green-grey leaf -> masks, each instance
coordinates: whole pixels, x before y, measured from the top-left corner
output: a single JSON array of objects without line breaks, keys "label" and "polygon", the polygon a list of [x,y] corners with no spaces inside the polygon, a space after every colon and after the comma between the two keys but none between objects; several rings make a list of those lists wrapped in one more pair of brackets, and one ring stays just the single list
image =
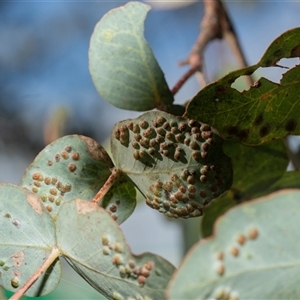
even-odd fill
[{"label": "green-grey leaf", "polygon": [[133,184],[129,181],[122,177],[116,182],[101,201],[100,204],[103,208],[105,208],[114,220],[119,224],[123,223],[133,212],[135,208],[136,204],[136,190]]},{"label": "green-grey leaf", "polygon": [[153,254],[147,253],[137,256],[132,254],[118,225],[103,208],[86,201],[77,199],[64,204],[61,208],[58,214],[57,225],[57,234],[58,244],[70,265],[88,282],[97,290],[109,299],[134,299],[138,298],[143,299],[163,299],[164,291],[173,272],[174,268],[171,264],[162,258]]},{"label": "green-grey leaf", "polygon": [[176,218],[181,217],[186,218],[200,216],[204,206],[230,188],[232,181],[232,172],[230,160],[222,151],[222,140],[208,125],[181,117],[177,117],[164,112],[152,111],[146,113],[135,119],[131,119],[120,122],[115,125],[112,135],[112,153],[116,166],[131,179],[145,197],[148,205],[170,217]]},{"label": "green-grey leaf", "polygon": [[[56,242],[55,237],[55,229],[53,221],[51,217],[42,204],[38,196],[17,186],[6,184],[0,184],[0,226],[1,230],[0,247],[0,286],[2,286],[7,290],[15,292],[21,287],[42,264],[51,251]],[[29,289],[25,294],[29,296],[35,296],[47,294],[55,289],[61,277],[61,268],[60,263],[57,259],[46,273],[39,278]]]},{"label": "green-grey leaf", "polygon": [[299,93],[298,89],[300,80],[300,66],[298,65],[284,74],[280,84],[272,82],[265,78],[261,78],[247,91],[240,92],[230,86],[239,77],[243,75],[250,75],[259,67],[273,66],[281,58],[300,57],[300,28],[296,28],[288,31],[275,40],[270,46],[259,63],[255,65],[236,71],[230,73],[219,80],[207,86],[203,89],[192,99],[188,105],[186,113],[187,117],[196,119],[211,125],[216,128],[222,137],[226,139],[240,141],[246,144],[253,145],[257,145],[274,139],[278,139],[290,134],[300,134],[300,121],[298,112],[300,108]]},{"label": "green-grey leaf", "polygon": [[110,168],[113,167],[112,161],[102,146],[90,138],[78,135],[69,135],[61,138],[50,144],[41,151],[30,166],[27,169],[21,180],[19,185],[39,195],[50,214],[55,217],[62,203],[78,197],[87,200],[92,200],[111,173]]},{"label": "green-grey leaf", "polygon": [[144,22],[150,7],[142,3],[136,2],[129,2],[125,6],[109,11],[99,22],[95,28],[91,38],[89,52],[89,67],[92,78],[98,92],[104,99],[117,107],[128,110],[143,111],[150,110],[159,106],[168,105],[173,103],[173,97],[169,89],[165,80],[164,75],[155,58],[150,47],[144,37]]},{"label": "green-grey leaf", "polygon": [[272,194],[254,202],[248,202],[230,210],[226,215],[217,222],[216,235],[212,238],[201,241],[191,250],[170,283],[167,299],[300,299],[300,286],[296,283],[300,270],[300,263],[299,256],[300,248],[299,244],[300,234],[298,221],[300,217],[300,204],[299,200],[300,190],[284,190]]}]

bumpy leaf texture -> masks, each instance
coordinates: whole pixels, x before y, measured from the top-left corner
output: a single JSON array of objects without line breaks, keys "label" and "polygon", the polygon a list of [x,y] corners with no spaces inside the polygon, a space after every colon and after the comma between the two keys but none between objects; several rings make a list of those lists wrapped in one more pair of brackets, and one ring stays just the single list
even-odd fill
[{"label": "bumpy leaf texture", "polygon": [[116,166],[131,179],[145,197],[148,205],[169,217],[176,218],[180,217],[187,218],[201,215],[204,206],[230,188],[232,181],[232,171],[230,159],[222,152],[222,140],[208,125],[181,117],[176,117],[167,113],[158,111],[153,111],[146,113],[135,119],[130,119],[117,123],[113,129],[111,149]]},{"label": "bumpy leaf texture", "polygon": [[93,198],[105,182],[111,173],[110,169],[113,165],[112,161],[102,146],[90,138],[78,135],[69,135],[61,138],[46,146],[38,155],[33,162],[27,169],[21,180],[19,185],[27,189],[40,196],[46,208],[53,217],[56,216],[61,204],[75,198],[80,197],[81,199],[92,200]]}]

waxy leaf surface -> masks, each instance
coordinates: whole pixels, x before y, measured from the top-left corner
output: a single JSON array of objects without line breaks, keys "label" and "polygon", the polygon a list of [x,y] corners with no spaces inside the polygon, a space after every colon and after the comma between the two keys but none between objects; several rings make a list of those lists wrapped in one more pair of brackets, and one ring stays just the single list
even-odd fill
[{"label": "waxy leaf surface", "polygon": [[300,134],[300,120],[299,116],[300,104],[299,90],[300,78],[300,66],[298,65],[286,72],[283,76],[279,84],[272,82],[265,78],[261,78],[248,90],[241,93],[230,86],[239,76],[251,74],[260,67],[268,67],[276,65],[276,62],[283,58],[300,57],[300,28],[296,28],[286,32],[276,39],[269,47],[259,63],[255,65],[236,71],[230,73],[219,80],[205,87],[192,99],[188,105],[185,116],[191,118],[207,123],[217,129],[221,136],[225,139],[239,141],[251,145],[257,145],[274,139],[278,139],[290,134]]},{"label": "waxy leaf surface", "polygon": [[129,181],[123,179],[125,178],[120,178],[113,186],[104,197],[101,201],[100,206],[106,209],[109,214],[111,214],[112,218],[119,224],[123,223],[133,212],[136,206],[136,190],[133,184]]},{"label": "waxy leaf surface", "polygon": [[230,159],[222,152],[222,140],[208,125],[181,117],[177,117],[164,112],[154,111],[146,113],[135,119],[130,119],[117,123],[114,128],[111,139],[111,150],[117,168],[127,175],[134,183],[146,198],[146,203],[151,207],[158,210],[167,216],[176,218],[180,217],[187,218],[201,215],[204,206],[230,188],[232,181],[232,172]]},{"label": "waxy leaf surface", "polygon": [[192,248],[170,282],[167,299],[300,299],[300,286],[296,283],[300,273],[300,246],[298,242],[300,238],[299,224],[300,212],[300,190],[284,190],[267,196],[256,201],[244,203],[234,208],[220,218],[215,229],[215,235],[211,238],[203,240]]},{"label": "waxy leaf surface", "polygon": [[55,217],[62,203],[78,197],[90,201],[97,193],[111,173],[110,169],[113,165],[112,161],[102,146],[90,138],[78,135],[70,135],[59,139],[45,147],[38,155],[33,162],[27,169],[21,180],[19,185],[39,195],[50,214]]},{"label": "waxy leaf surface", "polygon": [[153,299],[163,299],[164,291],[173,272],[174,268],[171,264],[162,258],[148,252],[138,256],[132,254],[118,225],[104,209],[96,205],[86,201],[76,199],[63,205],[58,214],[57,225],[57,237],[59,246],[68,262],[83,278],[108,299],[126,299],[130,298]]},{"label": "waxy leaf surface", "polygon": [[159,106],[169,105],[173,103],[173,97],[169,89],[165,80],[164,75],[155,58],[150,47],[144,37],[144,22],[150,7],[142,3],[136,2],[129,2],[125,6],[109,11],[99,22],[95,28],[91,38],[89,52],[89,67],[92,79],[99,94],[107,101],[115,106],[123,109],[141,111],[150,110]]},{"label": "waxy leaf surface", "polygon": [[286,148],[282,140],[275,140],[258,146],[248,146],[237,142],[225,141],[223,147],[224,152],[232,159],[233,173],[233,183],[228,193],[220,197],[204,210],[204,215],[202,219],[201,226],[202,236],[204,237],[209,236],[212,232],[214,221],[222,214],[237,203],[255,198],[256,197],[268,194],[276,189],[270,190],[272,185],[276,183],[286,173],[286,169],[289,161],[286,151]]},{"label": "waxy leaf surface", "polygon": [[[51,217],[36,194],[27,191],[17,186],[6,184],[0,184],[0,281],[0,285],[9,291],[16,292],[31,276],[42,264],[51,251],[55,243],[55,228],[54,223]],[[47,294],[56,288],[61,277],[61,266],[57,259],[42,277],[41,276],[29,289],[25,294],[29,296],[35,296]]]}]

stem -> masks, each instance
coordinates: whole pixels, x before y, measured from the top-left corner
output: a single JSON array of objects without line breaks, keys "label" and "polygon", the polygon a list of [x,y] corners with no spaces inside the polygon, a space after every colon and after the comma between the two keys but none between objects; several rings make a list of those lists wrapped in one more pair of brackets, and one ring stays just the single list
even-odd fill
[{"label": "stem", "polygon": [[[192,48],[188,58],[180,62],[179,65],[190,65],[191,69],[179,80],[172,90],[173,96],[179,90],[188,78],[196,72],[197,78],[201,86],[204,87],[207,83],[203,69],[203,61],[204,63],[203,53],[207,45],[214,39],[225,39],[234,55],[238,63],[241,68],[246,67],[247,63],[236,34],[233,25],[227,12],[221,0],[203,0],[204,8],[204,15],[200,24],[200,32],[195,43]],[[251,86],[254,82],[251,76],[247,76],[246,79],[248,84]]]},{"label": "stem", "polygon": [[25,283],[9,300],[17,300],[21,298],[26,292],[35,282],[42,274],[44,274],[51,265],[61,254],[61,253],[60,249],[55,246],[54,246],[51,252],[44,262],[43,263],[35,272]]},{"label": "stem", "polygon": [[107,193],[113,185],[119,176],[120,176],[121,172],[121,171],[114,167],[111,174],[105,183],[95,196],[91,202],[93,203],[97,203],[97,205]]},{"label": "stem", "polygon": [[179,80],[172,89],[171,91],[174,96],[178,91],[189,78],[197,71],[198,67],[193,67],[189,69]]}]

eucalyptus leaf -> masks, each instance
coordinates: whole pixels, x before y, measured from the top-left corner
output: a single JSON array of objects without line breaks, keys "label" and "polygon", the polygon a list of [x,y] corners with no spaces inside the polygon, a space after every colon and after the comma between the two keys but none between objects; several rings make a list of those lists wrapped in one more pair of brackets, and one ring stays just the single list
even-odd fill
[{"label": "eucalyptus leaf", "polygon": [[283,190],[251,202],[247,202],[232,209],[221,218],[220,218],[214,231],[215,235],[211,238],[203,240],[192,248],[170,282],[168,289],[168,299],[300,299],[300,286],[296,282],[300,272],[300,262],[299,258],[300,246],[298,242],[300,238],[299,224],[300,212],[300,190]]},{"label": "eucalyptus leaf", "polygon": [[130,2],[123,6],[112,10],[105,15],[96,26],[91,38],[89,52],[89,68],[93,81],[98,92],[104,99],[117,107],[128,110],[143,111],[150,110],[157,107],[172,104],[174,100],[170,90],[165,80],[164,75],[155,58],[150,47],[144,37],[144,22],[150,6],[137,2]]},{"label": "eucalyptus leaf", "polygon": [[121,177],[113,186],[103,198],[100,203],[101,206],[106,209],[111,216],[118,224],[122,224],[133,212],[136,206],[136,190],[133,184],[129,181]]},{"label": "eucalyptus leaf", "polygon": [[61,138],[46,146],[38,155],[33,162],[27,169],[20,182],[19,185],[27,189],[40,196],[46,208],[55,219],[55,217],[62,203],[78,197],[91,201],[96,194],[105,182],[111,173],[110,169],[113,165],[112,161],[102,146],[92,139],[81,135],[69,135]]},{"label": "eucalyptus leaf", "polygon": [[224,141],[223,149],[224,153],[232,158],[233,174],[233,183],[231,189],[233,198],[238,202],[254,198],[262,192],[266,191],[271,185],[281,178],[286,171],[289,161],[287,154],[286,147],[282,140],[275,140],[256,147],[244,145],[241,143],[228,141]]},{"label": "eucalyptus leaf", "polygon": [[188,104],[185,116],[191,118],[207,123],[217,129],[221,136],[225,139],[239,141],[251,145],[258,145],[274,139],[278,139],[290,134],[300,134],[300,121],[298,112],[300,108],[299,95],[298,89],[300,80],[300,66],[298,65],[286,72],[283,76],[279,84],[272,82],[264,77],[260,79],[247,91],[241,93],[230,86],[239,76],[251,74],[260,67],[266,67],[275,66],[277,61],[283,58],[300,57],[300,28],[296,28],[286,32],[279,37],[271,44],[262,58],[257,64],[237,71],[232,72],[215,82],[210,84],[201,90]]},{"label": "eucalyptus leaf", "polygon": [[229,192],[227,193],[221,197],[212,201],[204,210],[204,214],[202,218],[201,219],[200,227],[201,237],[204,238],[210,236],[213,232],[213,228],[216,220],[227,211],[231,208],[237,204],[237,202],[233,199],[232,194],[233,193]]},{"label": "eucalyptus leaf", "polygon": [[[32,275],[43,263],[46,257],[50,254],[53,247],[56,243],[54,222],[37,195],[14,185],[6,184],[0,184],[0,250],[0,285],[9,291],[16,292]],[[29,289],[25,294],[29,296],[39,296],[47,294],[56,288],[61,278],[61,266],[58,258],[52,265]]]},{"label": "eucalyptus leaf", "polygon": [[58,212],[57,227],[57,236],[58,244],[68,262],[76,271],[80,275],[99,292],[109,299],[163,299],[164,291],[175,268],[169,262],[158,256],[150,253],[146,253],[137,256],[132,254],[118,225],[104,209],[92,203],[83,200],[75,199],[64,204]]},{"label": "eucalyptus leaf", "polygon": [[208,125],[181,117],[177,117],[161,111],[150,111],[135,119],[131,119],[119,122],[114,127],[111,139],[111,151],[117,168],[128,176],[146,198],[146,203],[151,207],[158,210],[167,216],[176,218],[181,217],[185,218],[198,216],[202,214],[202,209],[213,199],[219,196],[231,187],[232,179],[232,172],[230,159],[222,152],[222,140]]},{"label": "eucalyptus leaf", "polygon": [[[287,156],[285,144],[282,140],[275,140],[264,144],[253,147],[230,141],[225,141],[223,147],[224,152],[232,158],[233,174],[233,183],[229,192],[212,202],[204,211],[204,215],[202,219],[201,226],[202,237],[206,237],[212,234],[214,221],[221,215],[236,204],[260,196],[265,195],[275,190],[272,186],[283,177],[286,171],[289,160]],[[285,186],[288,187],[295,187],[293,186]]]}]

